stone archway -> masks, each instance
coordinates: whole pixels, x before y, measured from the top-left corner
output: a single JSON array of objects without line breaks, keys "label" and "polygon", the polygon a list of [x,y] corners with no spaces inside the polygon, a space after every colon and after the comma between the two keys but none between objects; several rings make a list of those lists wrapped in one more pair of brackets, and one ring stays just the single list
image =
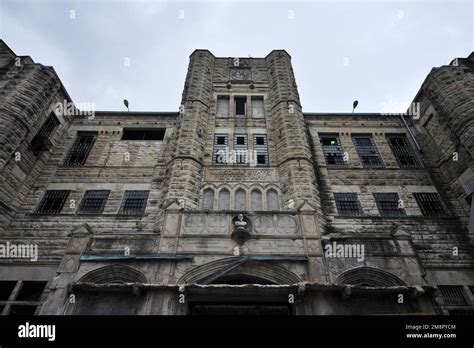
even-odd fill
[{"label": "stone archway", "polygon": [[178,284],[209,283],[207,284],[217,283],[222,284],[225,279],[232,280],[233,283],[247,279],[257,281],[252,284],[292,284],[302,282],[302,280],[299,276],[283,267],[263,261],[259,261],[237,257],[216,260],[191,269],[178,280]]},{"label": "stone archway", "polygon": [[393,274],[386,271],[371,267],[358,267],[346,271],[339,275],[336,280],[336,284],[362,285],[367,286],[379,287],[402,286],[406,285],[402,280]]}]

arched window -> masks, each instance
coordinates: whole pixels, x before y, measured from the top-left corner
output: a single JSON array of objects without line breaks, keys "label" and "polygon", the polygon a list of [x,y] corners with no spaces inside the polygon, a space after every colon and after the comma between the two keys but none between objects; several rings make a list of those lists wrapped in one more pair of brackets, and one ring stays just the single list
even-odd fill
[{"label": "arched window", "polygon": [[251,193],[251,207],[252,211],[259,211],[263,210],[262,199],[262,194],[260,190],[256,189],[253,189]]},{"label": "arched window", "polygon": [[218,204],[218,209],[221,210],[229,210],[230,208],[230,194],[228,190],[224,188],[219,191]]},{"label": "arched window", "polygon": [[203,193],[202,208],[205,210],[212,210],[214,205],[214,193],[213,189],[208,188],[203,191]]},{"label": "arched window", "polygon": [[279,208],[278,193],[273,189],[269,189],[266,194],[267,202],[267,208],[269,211],[278,210],[279,210]]},{"label": "arched window", "polygon": [[235,199],[234,210],[246,210],[246,193],[243,189],[239,189],[235,191]]}]

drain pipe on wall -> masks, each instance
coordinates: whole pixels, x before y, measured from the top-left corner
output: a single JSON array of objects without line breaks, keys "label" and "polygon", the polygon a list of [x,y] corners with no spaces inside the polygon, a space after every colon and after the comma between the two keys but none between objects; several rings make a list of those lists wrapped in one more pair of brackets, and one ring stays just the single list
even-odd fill
[{"label": "drain pipe on wall", "polygon": [[419,145],[411,129],[407,123],[404,116],[406,115],[402,113],[399,114],[400,118],[404,124],[410,135],[415,145],[419,152],[422,152],[422,150]]}]

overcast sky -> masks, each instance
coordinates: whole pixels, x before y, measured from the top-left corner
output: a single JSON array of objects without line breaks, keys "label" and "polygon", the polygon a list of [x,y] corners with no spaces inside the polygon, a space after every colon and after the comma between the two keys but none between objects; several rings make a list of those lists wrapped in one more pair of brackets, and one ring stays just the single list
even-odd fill
[{"label": "overcast sky", "polygon": [[37,62],[54,67],[75,103],[95,103],[96,110],[124,110],[122,99],[129,99],[131,111],[178,111],[189,57],[196,48],[207,48],[217,57],[265,57],[272,49],[286,49],[291,56],[304,112],[351,112],[353,100],[359,99],[358,112],[404,112],[432,67],[448,64],[454,57],[466,57],[474,48],[474,0],[418,1],[191,1],[182,2],[123,0],[96,1],[24,0],[0,0],[0,36],[19,55],[29,55]]}]

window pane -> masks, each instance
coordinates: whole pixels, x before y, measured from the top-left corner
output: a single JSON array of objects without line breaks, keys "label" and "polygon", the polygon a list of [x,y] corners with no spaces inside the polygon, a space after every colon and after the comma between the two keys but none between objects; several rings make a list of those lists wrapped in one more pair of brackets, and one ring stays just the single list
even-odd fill
[{"label": "window pane", "polygon": [[218,96],[217,101],[217,107],[216,116],[219,118],[225,118],[229,117],[229,97],[227,96]]},{"label": "window pane", "polygon": [[252,102],[252,117],[255,118],[263,118],[265,117],[264,112],[264,104],[263,97],[252,97],[251,104]]},{"label": "window pane", "polygon": [[235,102],[235,116],[240,117],[245,117],[246,115],[246,97],[236,97],[234,98]]}]

